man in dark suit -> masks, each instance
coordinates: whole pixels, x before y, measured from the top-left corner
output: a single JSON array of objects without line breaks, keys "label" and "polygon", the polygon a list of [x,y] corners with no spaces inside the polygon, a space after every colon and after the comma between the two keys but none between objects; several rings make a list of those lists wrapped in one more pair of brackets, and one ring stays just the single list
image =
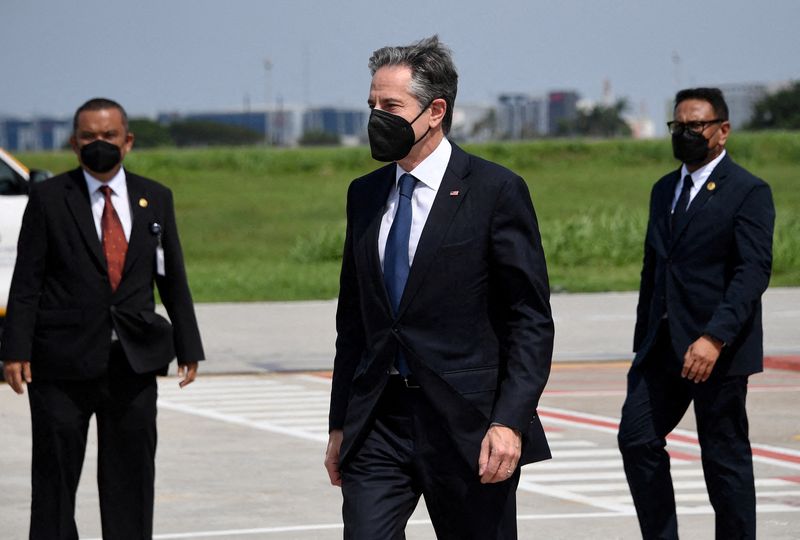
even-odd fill
[{"label": "man in dark suit", "polygon": [[[75,498],[85,451],[90,416],[96,415],[98,438],[98,483],[103,537],[111,539],[144,539],[152,536],[157,384],[155,374],[164,373],[177,352],[181,387],[193,382],[203,351],[185,271],[177,230],[171,192],[162,185],[124,170],[121,162],[134,144],[124,109],[114,101],[96,97],[78,108],[71,143],[82,167],[33,186],[23,221],[8,305],[7,320],[0,353],[7,382],[20,395],[27,382],[32,422],[32,494],[30,539],[78,539],[74,518]],[[173,324],[154,312],[154,281]]]},{"label": "man in dark suit", "polygon": [[628,387],[618,437],[626,473],[644,539],[678,539],[675,501],[664,440],[679,422],[693,400],[706,484],[715,515],[717,539],[755,538],[755,491],[745,403],[748,376],[763,370],[761,296],[769,284],[775,211],[769,185],[733,162],[724,149],[730,130],[728,109],[721,92],[711,87],[679,91],[675,99],[674,121],[668,123],[675,157],[684,164],[658,181],[652,191],[634,339],[635,358],[628,375]]},{"label": "man in dark suit", "polygon": [[517,538],[515,493],[522,464],[549,458],[549,450],[536,409],[550,370],[553,335],[547,274],[536,218],[526,183],[514,172],[466,153],[447,140],[457,88],[457,75],[448,49],[434,37],[403,47],[385,47],[375,52],[368,63],[373,76],[368,101],[372,111],[368,127],[373,158],[393,162],[351,183],[347,201],[347,223],[337,315],[337,336],[330,410],[330,436],[325,463],[332,484],[341,486],[346,539],[404,538],[404,527],[422,494],[438,538],[469,539]]}]

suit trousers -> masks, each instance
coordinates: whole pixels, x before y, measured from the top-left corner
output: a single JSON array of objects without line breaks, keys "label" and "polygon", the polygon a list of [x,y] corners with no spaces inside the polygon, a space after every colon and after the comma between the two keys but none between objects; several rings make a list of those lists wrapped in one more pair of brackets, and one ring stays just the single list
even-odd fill
[{"label": "suit trousers", "polygon": [[392,376],[379,402],[371,428],[354,456],[342,468],[344,538],[348,540],[404,539],[406,525],[422,494],[438,539],[467,540],[516,539],[516,490],[519,479],[519,469],[506,481],[494,484],[480,484],[476,463],[468,463],[461,457],[452,439],[443,428],[443,423],[420,389],[408,389],[399,376]]},{"label": "suit trousers", "polygon": [[139,375],[131,369],[119,343],[115,342],[112,346],[107,372],[97,379],[82,381],[51,381],[34,379],[29,388],[33,442],[32,471],[32,495],[30,536],[32,540],[69,540],[79,538],[74,516],[76,493],[84,460],[90,417],[96,415],[98,446],[98,485],[103,537],[116,540],[151,539],[152,533],[156,438],[156,414],[157,386],[154,374]]},{"label": "suit trousers", "polygon": [[681,377],[682,355],[678,356],[672,349],[667,321],[663,320],[650,353],[641,363],[632,366],[628,374],[627,396],[623,406],[618,438],[626,475],[644,539],[678,539],[678,530],[675,499],[670,472],[669,455],[665,449],[667,436],[677,425],[693,401],[703,470],[710,501],[715,513],[716,539],[755,539],[756,524],[754,479],[746,409],[747,376],[713,376],[703,383],[695,383]]}]

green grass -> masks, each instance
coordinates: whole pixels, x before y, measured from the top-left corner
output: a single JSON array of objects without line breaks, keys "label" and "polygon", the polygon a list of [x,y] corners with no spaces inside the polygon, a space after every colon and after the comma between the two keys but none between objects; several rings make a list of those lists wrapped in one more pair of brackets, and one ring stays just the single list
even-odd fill
[{"label": "green grass", "polygon": [[[345,197],[349,181],[377,167],[366,148],[277,149],[256,147],[179,150],[145,150],[132,152],[125,164],[134,172],[160,180],[175,191],[179,225],[194,297],[201,301],[283,300],[331,298],[337,294],[340,250],[343,242]],[[554,290],[579,291],[629,290],[637,289],[650,188],[657,179],[677,166],[667,139],[654,141],[613,140],[609,141],[564,140],[468,145],[465,149],[515,170],[528,181],[538,216]],[[728,145],[732,158],[771,184],[778,212],[775,237],[773,285],[800,285],[800,133],[734,134]],[[20,156],[28,165],[60,172],[76,165],[71,152],[24,154]]]}]

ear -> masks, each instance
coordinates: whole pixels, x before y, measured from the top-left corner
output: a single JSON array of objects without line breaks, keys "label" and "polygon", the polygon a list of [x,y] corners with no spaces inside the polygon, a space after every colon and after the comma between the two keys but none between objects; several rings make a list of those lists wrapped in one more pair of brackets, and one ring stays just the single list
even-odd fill
[{"label": "ear", "polygon": [[447,105],[446,101],[442,98],[437,98],[432,101],[430,106],[431,112],[430,120],[429,121],[429,125],[431,128],[435,128],[441,125],[447,110]]},{"label": "ear", "polygon": [[133,133],[131,132],[127,132],[125,138],[125,144],[124,142],[125,151],[128,152],[132,149],[134,143],[135,137]]},{"label": "ear", "polygon": [[73,151],[76,155],[80,155],[80,149],[78,145],[77,140],[74,134],[72,135],[71,135],[69,139],[69,143]]},{"label": "ear", "polygon": [[719,132],[719,143],[718,141],[719,146],[725,146],[728,137],[730,132],[731,126],[729,121],[726,121],[721,124]]}]

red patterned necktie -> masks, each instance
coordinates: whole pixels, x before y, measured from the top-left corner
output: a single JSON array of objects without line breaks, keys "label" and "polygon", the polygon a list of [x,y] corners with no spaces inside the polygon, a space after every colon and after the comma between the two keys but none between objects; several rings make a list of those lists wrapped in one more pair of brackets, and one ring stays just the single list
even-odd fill
[{"label": "red patterned necktie", "polygon": [[112,189],[108,186],[103,186],[99,188],[105,199],[105,203],[101,220],[103,250],[107,261],[109,279],[112,292],[116,290],[121,280],[128,244],[121,222],[112,202],[111,197]]}]

